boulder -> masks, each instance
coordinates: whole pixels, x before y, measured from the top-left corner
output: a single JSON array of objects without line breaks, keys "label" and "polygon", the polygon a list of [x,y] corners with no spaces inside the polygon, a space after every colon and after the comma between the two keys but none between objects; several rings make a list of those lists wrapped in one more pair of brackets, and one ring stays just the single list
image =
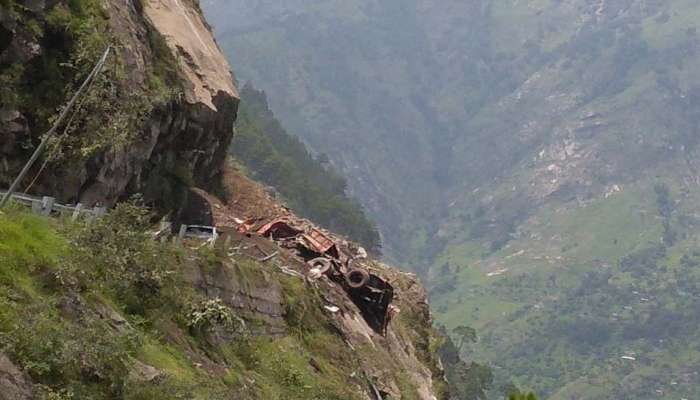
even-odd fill
[{"label": "boulder", "polygon": [[33,398],[32,393],[32,385],[28,376],[23,372],[5,355],[0,352],[0,400],[29,400]]}]

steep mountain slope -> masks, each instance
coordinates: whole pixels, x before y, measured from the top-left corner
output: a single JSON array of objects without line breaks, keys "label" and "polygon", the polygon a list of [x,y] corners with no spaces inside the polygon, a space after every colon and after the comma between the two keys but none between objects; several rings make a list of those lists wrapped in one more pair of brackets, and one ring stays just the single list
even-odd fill
[{"label": "steep mountain slope", "polygon": [[44,167],[36,166],[21,186],[45,195],[52,194],[64,201],[81,201],[86,204],[112,204],[122,196],[144,191],[148,200],[168,209],[179,207],[188,182],[211,188],[215,183],[217,173],[226,156],[238,103],[238,94],[227,62],[220,51],[195,1],[151,0],[125,2],[86,0],[47,2],[8,0],[0,3],[0,78],[3,88],[0,104],[0,185],[7,186],[19,170],[70,95],[86,76],[107,46],[113,46],[105,70],[59,129],[45,156]]},{"label": "steep mountain slope", "polygon": [[[45,1],[0,0],[0,186],[9,183],[75,87],[109,44],[113,52],[102,74],[79,103],[26,183],[34,193],[55,195],[63,202],[74,201],[111,206],[106,216],[68,219],[54,208],[42,217],[16,203],[0,210],[0,400],[75,400],[242,399],[246,400],[385,399],[447,400],[446,383],[437,353],[441,340],[433,326],[426,293],[416,277],[371,259],[355,245],[303,222],[311,247],[289,249],[290,237],[284,243],[235,229],[243,216],[296,218],[259,185],[225,166],[240,99],[228,67],[195,0],[96,1],[91,0]],[[333,237],[337,261],[353,248],[353,268],[362,268],[369,282],[349,284],[341,274],[323,274],[305,261],[331,252],[330,248],[316,253],[312,243]],[[208,218],[221,227],[221,240],[206,242],[202,237],[168,240],[168,229],[153,226],[162,215],[190,224],[189,218]],[[302,156],[289,162],[310,164],[310,173],[333,178],[329,170],[313,171],[319,165],[297,141]],[[251,125],[271,123],[254,115],[244,122]],[[224,201],[200,188],[215,190],[227,196]],[[159,208],[153,215],[143,202]],[[304,211],[313,214],[316,204]]]},{"label": "steep mountain slope", "polygon": [[697,247],[696,198],[698,191],[697,157],[698,119],[694,112],[698,79],[694,72],[698,59],[695,23],[684,18],[700,10],[686,3],[609,2],[591,10],[578,32],[546,55],[553,60],[532,74],[511,94],[480,110],[466,127],[469,133],[454,145],[463,153],[475,146],[488,146],[487,157],[464,158],[452,165],[461,171],[486,171],[475,174],[464,172],[452,199],[452,223],[442,228],[449,243],[434,264],[434,298],[446,324],[474,324],[483,334],[484,351],[477,356],[493,361],[497,365],[553,398],[696,398],[697,377],[687,373],[696,367],[698,358],[674,356],[681,349],[694,348],[699,338],[680,327],[668,330],[662,327],[696,319],[697,299],[683,287],[696,285],[691,262],[693,249]]},{"label": "steep mountain slope", "polygon": [[[693,250],[697,247],[698,132],[698,5],[690,1],[594,0],[534,1],[424,1],[266,2],[211,2],[204,3],[228,55],[240,58],[240,78],[256,80],[270,94],[273,109],[317,150],[324,152],[351,177],[351,187],[374,213],[389,248],[409,260],[429,278],[440,321],[451,327],[467,324],[480,329],[482,341],[468,356],[495,363],[502,380],[513,376],[551,398],[695,398],[697,358],[691,350],[700,340],[682,321],[695,321],[697,312]],[[349,129],[341,131],[323,117]]]},{"label": "steep mountain slope", "polygon": [[249,171],[255,179],[272,187],[287,203],[289,207],[303,217],[309,218],[326,228],[344,235],[360,243],[372,254],[381,254],[381,243],[376,226],[368,218],[357,200],[349,198],[345,179],[337,173],[324,156],[312,156],[298,137],[288,134],[269,108],[266,95],[248,83],[241,91],[242,102],[235,136],[230,151]]},{"label": "steep mountain slope", "polygon": [[[327,153],[351,178],[351,187],[375,215],[392,250],[430,246],[419,239],[426,223],[440,217],[444,205],[454,202],[445,192],[461,195],[498,176],[510,174],[520,161],[535,155],[557,135],[564,142],[567,130],[580,129],[580,135],[593,134],[579,119],[596,113],[587,108],[614,106],[624,108],[625,112],[611,112],[622,118],[617,126],[659,124],[657,115],[644,113],[647,121],[632,118],[643,107],[665,114],[667,108],[685,114],[689,104],[674,106],[651,98],[646,106],[638,103],[651,93],[622,93],[624,89],[645,90],[644,83],[658,79],[672,91],[679,63],[693,61],[694,35],[690,21],[682,20],[686,2],[664,5],[630,1],[607,3],[581,1],[495,4],[488,2],[448,2],[435,7],[429,2],[375,2],[357,1],[340,4],[324,2],[284,3],[262,1],[244,4],[204,2],[226,52],[240,60],[240,77],[258,82],[269,93],[279,93],[270,100],[284,122],[321,152]],[[620,152],[613,146],[635,141],[634,132],[619,138],[619,130],[606,135],[610,140],[595,139],[613,159]],[[659,150],[628,152],[624,157],[654,156]],[[681,104],[681,96],[677,92],[673,97]],[[616,160],[604,160],[600,168]],[[610,173],[622,173],[626,166]]]},{"label": "steep mountain slope", "polygon": [[318,151],[328,155],[335,166],[347,174],[353,196],[362,200],[382,229],[385,248],[394,255],[411,247],[401,244],[427,232],[413,232],[416,220],[425,220],[435,210],[441,196],[434,178],[439,171],[432,149],[440,145],[439,138],[424,133],[434,131],[433,114],[425,112],[430,100],[424,96],[430,83],[422,73],[430,62],[429,53],[412,47],[423,45],[415,11],[396,2],[343,2],[339,1],[289,2],[208,2],[202,3],[226,52],[240,62],[239,77],[244,80],[252,80],[269,94],[272,107],[289,131],[302,137]]},{"label": "steep mountain slope", "polygon": [[[345,290],[328,278],[308,278],[308,268],[302,260],[267,239],[231,232],[212,249],[197,240],[185,240],[182,246],[154,238],[148,212],[134,203],[120,203],[106,217],[91,223],[69,223],[37,216],[19,208],[3,209],[0,217],[0,400],[59,400],[82,399],[111,400],[205,399],[238,400],[375,399],[378,392],[386,399],[446,400],[446,386],[435,350],[439,340],[432,326],[425,293],[414,276],[370,260],[373,273],[380,274],[393,283],[396,297],[394,303],[401,311],[382,334],[373,331]],[[278,256],[260,261],[260,252]]]}]

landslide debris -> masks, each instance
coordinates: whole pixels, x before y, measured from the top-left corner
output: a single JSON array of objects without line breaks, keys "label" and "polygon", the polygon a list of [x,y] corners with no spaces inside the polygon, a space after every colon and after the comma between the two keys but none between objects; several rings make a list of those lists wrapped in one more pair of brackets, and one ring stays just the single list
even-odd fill
[{"label": "landslide debris", "polygon": [[445,399],[443,374],[435,350],[439,341],[433,330],[425,292],[414,275],[403,273],[375,261],[365,260],[366,267],[392,284],[394,291],[393,303],[400,311],[381,333],[372,328],[344,286],[328,276],[309,277],[309,268],[302,258],[268,238],[232,231],[227,242],[220,240],[213,249],[186,239],[184,247],[152,237],[149,213],[133,203],[121,203],[106,216],[92,224],[67,225],[12,208],[0,216],[0,345],[9,362],[0,364],[0,393],[37,393],[43,398],[152,399],[168,398],[219,399],[376,399],[376,393],[387,399]]}]

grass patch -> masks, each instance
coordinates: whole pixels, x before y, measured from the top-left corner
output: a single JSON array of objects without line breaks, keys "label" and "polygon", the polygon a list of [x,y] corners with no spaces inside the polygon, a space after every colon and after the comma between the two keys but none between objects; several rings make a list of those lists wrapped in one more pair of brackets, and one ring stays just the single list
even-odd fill
[{"label": "grass patch", "polygon": [[169,345],[161,344],[149,339],[140,350],[138,356],[142,361],[159,369],[165,372],[179,381],[190,382],[195,382],[195,373],[194,368],[191,364],[180,351]]},{"label": "grass patch", "polygon": [[3,266],[2,271],[7,272],[9,268],[13,268],[41,265],[55,265],[68,248],[67,243],[53,228],[49,220],[17,209],[11,209],[7,211],[0,212],[0,259]]}]

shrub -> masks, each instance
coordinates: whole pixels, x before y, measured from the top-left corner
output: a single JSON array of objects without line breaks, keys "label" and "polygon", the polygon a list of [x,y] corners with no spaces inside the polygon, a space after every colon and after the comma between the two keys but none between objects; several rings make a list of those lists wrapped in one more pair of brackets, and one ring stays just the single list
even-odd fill
[{"label": "shrub", "polygon": [[[83,270],[83,276],[93,279],[100,285],[114,293],[119,301],[125,304],[129,313],[144,314],[147,309],[159,306],[165,302],[164,288],[174,288],[176,269],[180,262],[177,251],[173,250],[172,245],[155,241],[148,232],[152,215],[136,200],[119,204],[104,218],[78,230],[75,242],[78,246],[78,253],[74,258],[79,266],[91,265],[94,269],[90,271]],[[182,303],[178,295],[166,298],[176,304]]]},{"label": "shrub", "polygon": [[205,331],[213,327],[218,326],[228,328],[233,328],[236,324],[236,319],[231,309],[223,303],[221,299],[217,298],[215,299],[209,299],[192,306],[188,316],[188,326],[193,329],[200,331]]},{"label": "shrub", "polygon": [[154,383],[138,383],[129,385],[124,394],[123,400],[170,400],[191,399],[193,398],[192,389],[180,383],[170,380],[164,380],[166,381]]},{"label": "shrub", "polygon": [[[12,326],[8,331],[4,328],[0,330],[0,349],[9,355],[30,374],[35,381],[44,385],[44,397],[50,399],[71,399],[74,392],[77,398],[87,389],[78,384],[82,382],[96,382],[107,392],[117,395],[121,392],[130,367],[132,358],[140,344],[140,338],[132,332],[115,332],[104,322],[87,316],[75,321],[67,320],[58,315],[56,304],[50,301],[41,301],[30,305],[4,304],[15,309],[10,312],[4,311],[0,316],[0,326]],[[64,390],[56,390],[59,386]]]}]

